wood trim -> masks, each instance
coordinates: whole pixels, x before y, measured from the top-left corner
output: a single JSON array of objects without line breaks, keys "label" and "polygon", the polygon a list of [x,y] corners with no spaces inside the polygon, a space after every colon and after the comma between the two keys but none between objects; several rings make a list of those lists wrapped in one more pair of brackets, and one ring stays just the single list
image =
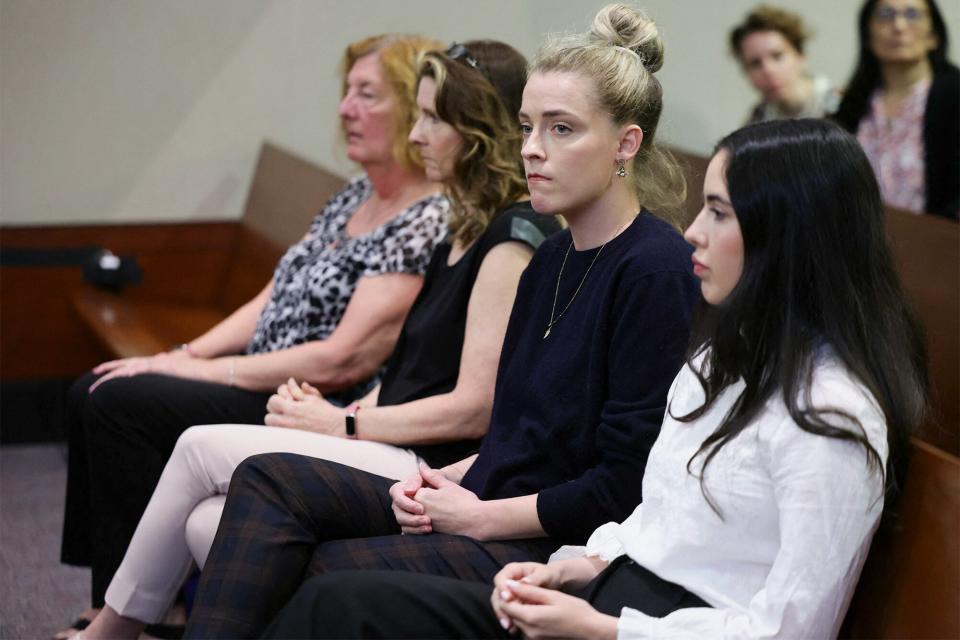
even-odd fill
[{"label": "wood trim", "polygon": [[[240,234],[240,224],[236,222],[216,223],[196,223],[125,225],[87,225],[68,227],[32,227],[0,228],[0,252],[12,248],[59,249],[94,245],[108,248],[118,255],[135,255],[144,272],[143,283],[123,291],[122,298],[129,300],[163,302],[181,305],[218,305],[233,249]],[[69,378],[110,357],[110,353],[92,331],[82,322],[70,299],[87,288],[80,266],[22,267],[3,266],[0,273],[0,380],[17,380]]]}]

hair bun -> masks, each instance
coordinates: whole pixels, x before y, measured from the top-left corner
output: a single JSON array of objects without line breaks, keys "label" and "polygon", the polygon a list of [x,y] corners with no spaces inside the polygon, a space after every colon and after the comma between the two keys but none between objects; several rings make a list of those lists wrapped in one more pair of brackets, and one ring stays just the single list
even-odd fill
[{"label": "hair bun", "polygon": [[601,44],[622,47],[632,51],[638,55],[649,72],[654,73],[662,67],[664,55],[664,47],[655,23],[646,14],[639,10],[624,4],[609,4],[599,11],[594,19],[590,34],[592,39]]}]

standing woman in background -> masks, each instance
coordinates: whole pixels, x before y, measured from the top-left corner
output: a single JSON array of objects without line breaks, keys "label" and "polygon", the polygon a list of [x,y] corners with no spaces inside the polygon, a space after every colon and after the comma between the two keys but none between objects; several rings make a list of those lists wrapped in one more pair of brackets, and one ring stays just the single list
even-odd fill
[{"label": "standing woman in background", "polygon": [[837,635],[884,505],[885,489],[899,483],[911,433],[925,415],[928,386],[924,338],[900,287],[884,232],[884,215],[875,176],[856,140],[832,122],[810,119],[774,121],[740,129],[721,141],[705,173],[703,209],[684,235],[694,248],[692,259],[708,309],[698,318],[688,358],[671,386],[667,415],[643,477],[643,501],[623,523],[606,523],[593,532],[585,548],[567,551],[563,560],[509,564],[495,577],[493,593],[487,585],[401,572],[345,572],[310,579],[267,631],[266,638],[381,638],[510,637],[519,629],[527,638],[831,638]]},{"label": "standing woman in background", "polygon": [[730,35],[731,52],[737,59],[750,82],[763,98],[752,110],[748,123],[784,118],[822,117],[834,111],[839,103],[840,95],[826,76],[810,74],[807,69],[804,47],[810,33],[800,16],[786,10],[761,4],[750,12],[741,24],[734,28]]},{"label": "standing woman in background", "polygon": [[213,328],[176,352],[104,363],[79,379],[70,390],[67,424],[69,463],[61,558],[64,563],[92,567],[92,609],[57,637],[67,637],[87,624],[102,603],[105,592],[180,434],[192,425],[227,422],[261,425],[270,393],[292,376],[308,381],[324,392],[344,391],[346,401],[370,387],[371,379],[393,348],[404,319],[419,290],[433,250],[445,235],[448,204],[436,184],[425,176],[418,150],[406,140],[416,117],[415,90],[418,57],[439,44],[418,36],[381,35],[356,42],[347,47],[343,63],[343,95],[338,109],[349,158],[365,171],[330,199],[312,223],[304,238],[285,252],[272,279],[256,297]]},{"label": "standing woman in background", "polygon": [[858,137],[878,178],[884,200],[888,204],[918,213],[923,212],[957,220],[960,213],[960,70],[947,61],[948,35],[944,20],[935,0],[866,0],[859,14],[859,60],[834,119]]}]

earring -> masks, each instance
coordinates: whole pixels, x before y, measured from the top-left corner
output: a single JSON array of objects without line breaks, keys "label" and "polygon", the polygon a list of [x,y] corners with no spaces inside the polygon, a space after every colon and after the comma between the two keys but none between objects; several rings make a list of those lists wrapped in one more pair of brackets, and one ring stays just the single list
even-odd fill
[{"label": "earring", "polygon": [[625,160],[621,159],[616,160],[617,165],[616,176],[622,178],[626,177],[627,174],[625,168]]}]

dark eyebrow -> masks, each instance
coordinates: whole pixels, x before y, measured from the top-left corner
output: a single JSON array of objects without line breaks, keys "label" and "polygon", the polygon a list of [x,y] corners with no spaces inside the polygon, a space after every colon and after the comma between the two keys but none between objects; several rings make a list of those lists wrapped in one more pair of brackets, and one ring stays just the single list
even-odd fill
[{"label": "dark eyebrow", "polygon": [[718,203],[732,208],[732,204],[719,196],[714,194],[705,195],[705,199],[707,203]]}]

